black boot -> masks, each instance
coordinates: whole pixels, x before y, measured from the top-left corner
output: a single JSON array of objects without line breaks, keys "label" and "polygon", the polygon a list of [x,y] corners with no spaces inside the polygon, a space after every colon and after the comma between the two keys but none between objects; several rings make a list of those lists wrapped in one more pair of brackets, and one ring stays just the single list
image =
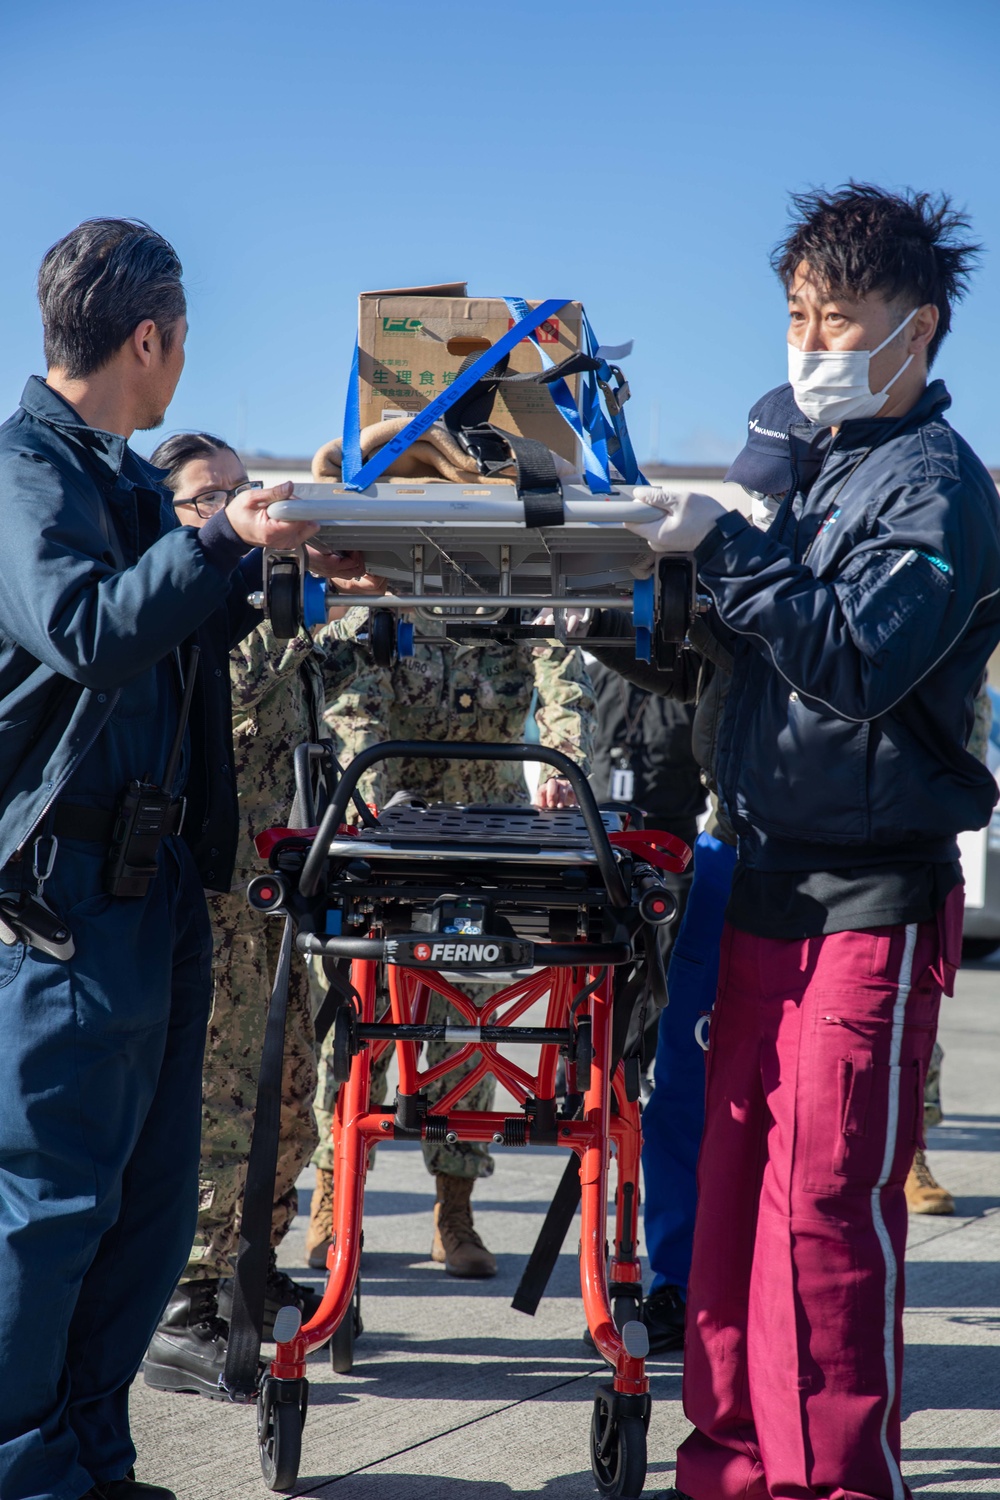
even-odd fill
[{"label": "black boot", "polygon": [[683,1350],[684,1345],[685,1316],[686,1310],[684,1299],[678,1287],[667,1285],[650,1294],[645,1298],[640,1316],[647,1329],[651,1355]]},{"label": "black boot", "polygon": [[128,1475],[119,1480],[97,1483],[82,1500],[177,1500],[175,1493],[161,1486],[135,1481],[134,1470],[130,1470]]},{"label": "black boot", "polygon": [[[228,1325],[218,1314],[219,1281],[214,1279],[181,1283],[174,1291],[146,1353],[143,1376],[147,1385],[159,1390],[200,1394],[216,1399],[227,1399],[218,1386],[226,1361]],[[130,1493],[123,1490],[122,1500]]]},{"label": "black boot", "polygon": [[[320,1305],[323,1295],[312,1286],[296,1282],[276,1267],[276,1251],[272,1249],[269,1257],[265,1296],[262,1335],[266,1342],[273,1338],[275,1317],[282,1306],[293,1306],[300,1310],[304,1324],[314,1316]],[[232,1278],[224,1278],[219,1283],[218,1312],[227,1322],[232,1318],[233,1282]]]}]

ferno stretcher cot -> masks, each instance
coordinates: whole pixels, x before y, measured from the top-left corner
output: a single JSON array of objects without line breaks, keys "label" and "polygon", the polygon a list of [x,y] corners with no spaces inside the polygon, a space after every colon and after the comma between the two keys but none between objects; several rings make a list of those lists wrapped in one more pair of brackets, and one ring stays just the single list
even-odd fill
[{"label": "ferno stretcher cot", "polygon": [[[630,1023],[663,981],[656,928],[676,912],[660,871],[685,869],[691,851],[670,834],[630,826],[621,812],[600,811],[581,769],[567,756],[532,745],[446,744],[395,741],[363,750],[342,773],[328,744],[299,747],[296,756],[297,807],[305,828],[271,828],[257,842],[270,871],[252,881],[248,898],[257,909],[285,919],[284,935],[265,1042],[224,1385],[233,1399],[257,1402],[260,1459],[265,1482],[275,1491],[295,1485],[308,1399],[306,1355],[330,1341],[334,1369],[350,1369],[357,1312],[366,1172],[371,1145],[399,1140],[484,1141],[512,1148],[559,1145],[570,1153],[566,1173],[514,1306],[533,1312],[579,1197],[581,1212],[581,1286],[587,1326],[611,1373],[595,1396],[590,1433],[591,1464],[599,1492],[612,1497],[639,1495],[644,1482],[650,1404],[637,1239],[640,1151],[637,1057],[631,1056]],[[293,950],[319,956],[339,997],[334,1018],[334,1070],[340,1084],[335,1115],[333,1232],[326,1291],[317,1314],[304,1327],[298,1309],[282,1308],[275,1323],[276,1354],[266,1367],[259,1364],[289,966]],[[571,781],[579,807],[551,812],[520,806],[398,805],[374,814],[357,796],[358,780],[376,761],[404,757],[540,761]],[[490,1072],[521,1107],[506,1112],[459,1108],[468,1089]],[[391,1106],[374,1108],[369,1095],[373,1063],[394,1046],[400,1083]],[[444,996],[463,1019],[460,1025],[429,1026],[424,1018],[430,993]],[[434,1037],[458,1044],[459,1051],[434,1067],[420,1067],[420,1046]],[[431,1107],[426,1086],[475,1057],[475,1065]],[[501,985],[482,1009],[463,991],[462,979]],[[606,1245],[610,1166],[616,1169],[614,1243]],[[499,1050],[538,1046],[534,1073]],[[544,1025],[518,1024],[542,1000],[546,1005]],[[559,1058],[565,1065],[565,1096],[555,1097]],[[345,822],[352,801],[361,822]]]}]

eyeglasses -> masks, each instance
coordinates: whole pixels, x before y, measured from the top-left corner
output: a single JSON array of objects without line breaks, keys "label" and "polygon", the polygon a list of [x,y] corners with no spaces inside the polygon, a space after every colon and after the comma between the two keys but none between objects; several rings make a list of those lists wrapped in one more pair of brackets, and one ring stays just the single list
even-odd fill
[{"label": "eyeglasses", "polygon": [[199,493],[198,495],[174,500],[174,507],[192,506],[200,518],[207,518],[217,513],[238,495],[248,490],[264,488],[262,480],[244,482],[230,490],[215,489]]}]

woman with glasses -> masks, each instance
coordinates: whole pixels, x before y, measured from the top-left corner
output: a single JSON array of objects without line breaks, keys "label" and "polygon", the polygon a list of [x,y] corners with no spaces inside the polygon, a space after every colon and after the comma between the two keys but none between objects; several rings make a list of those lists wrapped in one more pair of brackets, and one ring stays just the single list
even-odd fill
[{"label": "woman with glasses", "polygon": [[188,498],[174,500],[174,507],[184,524],[196,524],[188,512],[192,511],[199,520],[204,521],[222,509],[239,494],[252,489],[259,489],[263,487],[263,481],[246,480],[229,489],[214,488],[200,491]]},{"label": "woman with glasses", "polygon": [[[248,908],[245,885],[259,870],[252,840],[260,830],[284,821],[294,793],[292,754],[297,744],[318,738],[323,713],[322,653],[305,630],[280,645],[264,620],[231,654],[232,711],[241,833],[231,893],[208,895],[214,937],[213,1000],[203,1070],[203,1118],[199,1220],[189,1262],[149,1347],[144,1380],[154,1388],[218,1396],[218,1378],[224,1368],[235,1255],[266,1016],[281,930]],[[312,1108],[316,1084],[313,1030],[305,962],[293,960],[285,1050],[281,1125],[264,1330],[268,1338],[279,1306],[296,1304],[309,1318],[320,1303],[316,1290],[294,1282],[275,1267],[275,1251],[297,1211],[295,1180],[318,1140]],[[179,522],[198,528],[245,488],[253,486],[237,453],[219,438],[201,432],[167,438],[152,455],[152,463],[163,470]]]}]

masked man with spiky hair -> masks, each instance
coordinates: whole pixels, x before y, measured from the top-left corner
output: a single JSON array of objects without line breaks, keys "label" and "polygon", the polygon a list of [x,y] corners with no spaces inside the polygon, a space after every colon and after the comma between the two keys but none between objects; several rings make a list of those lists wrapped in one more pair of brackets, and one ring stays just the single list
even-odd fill
[{"label": "masked man with spiky hair", "polygon": [[678,1453],[677,1488],[695,1500],[905,1500],[899,1445],[906,1175],[922,1136],[922,1098],[942,992],[951,992],[961,944],[962,886],[956,835],[987,825],[998,793],[990,772],[967,749],[986,663],[1000,636],[1000,503],[989,473],[944,417],[951,400],[943,382],[927,378],[977,253],[947,200],[853,184],[795,197],[792,225],[773,262],[787,294],[789,383],[806,424],[789,428],[793,482],[766,534],[704,495],[646,492],[659,516],[641,528],[655,551],[691,553],[735,661],[717,759],[718,788],[739,837],[709,1049],[706,1117],[687,1317],[684,1407],[695,1428]]}]

